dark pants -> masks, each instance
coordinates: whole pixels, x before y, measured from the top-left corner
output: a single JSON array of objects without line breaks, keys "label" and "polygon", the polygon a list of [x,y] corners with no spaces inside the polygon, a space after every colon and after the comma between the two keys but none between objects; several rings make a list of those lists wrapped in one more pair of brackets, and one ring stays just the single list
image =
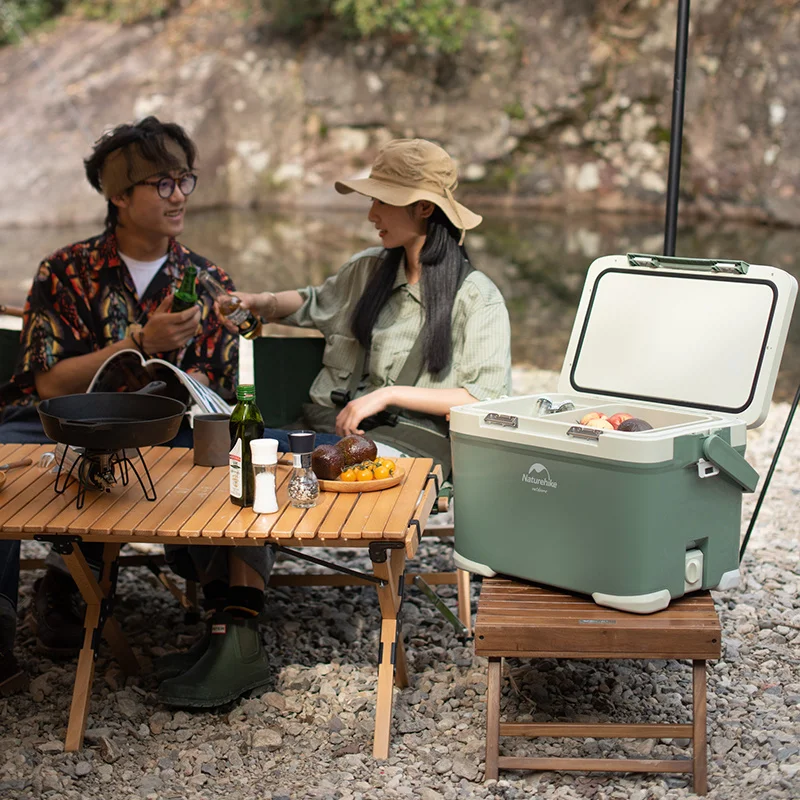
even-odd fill
[{"label": "dark pants", "polygon": [[20,540],[0,540],[0,600],[6,600],[15,610],[17,606],[19,574]]}]

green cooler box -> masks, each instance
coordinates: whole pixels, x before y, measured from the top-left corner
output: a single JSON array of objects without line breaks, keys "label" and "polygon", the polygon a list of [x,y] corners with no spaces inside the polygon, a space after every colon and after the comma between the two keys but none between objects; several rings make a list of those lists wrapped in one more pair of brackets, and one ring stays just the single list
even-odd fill
[{"label": "green cooler box", "polygon": [[[556,394],[505,398],[453,408],[450,421],[453,461],[456,566],[488,577],[499,573],[589,595],[600,605],[641,613],[655,612],[689,591],[737,586],[742,493],[755,491],[759,476],[744,458],[747,428],[761,424],[767,415],[797,290],[795,278],[776,268],[747,263],[633,255],[600,257],[589,268]],[[653,427],[634,432],[580,423],[592,411],[606,416],[629,414]]]}]

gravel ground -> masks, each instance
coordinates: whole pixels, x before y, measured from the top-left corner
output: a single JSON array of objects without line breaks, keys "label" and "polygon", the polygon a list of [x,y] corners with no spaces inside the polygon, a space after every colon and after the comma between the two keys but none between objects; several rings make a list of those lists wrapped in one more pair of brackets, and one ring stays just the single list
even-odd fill
[{"label": "gravel ground", "polygon": [[[62,752],[75,664],[52,662],[35,651],[35,640],[25,623],[19,633],[19,657],[33,678],[29,691],[0,701],[0,797],[5,798],[273,798],[445,798],[682,798],[692,796],[687,776],[501,772],[501,781],[483,782],[486,665],[414,588],[406,592],[405,632],[412,687],[396,694],[390,759],[376,763],[371,756],[379,613],[373,588],[282,588],[269,591],[264,636],[275,671],[270,690],[209,713],[174,712],[156,703],[156,683],[149,674],[126,681],[104,646],[98,659],[86,745],[80,753]],[[709,798],[797,798],[800,794],[800,711],[800,614],[797,531],[800,463],[800,423],[794,422],[742,567],[742,586],[714,596],[723,625],[723,658],[710,665],[708,702]],[[685,722],[691,679],[686,662],[538,662],[537,667],[509,659],[503,703],[515,717]],[[121,571],[117,614],[145,668],[159,655],[193,640],[200,626],[185,624],[177,604],[143,568]],[[686,752],[678,740],[540,742],[537,754],[673,757]],[[766,425],[751,434],[747,458],[764,476],[788,412],[788,404],[774,405]],[[436,569],[449,569],[451,543],[432,538],[422,545],[417,564]],[[518,393],[553,389],[554,375],[517,369],[514,386]],[[21,615],[30,602],[34,573],[23,574]],[[363,557],[337,551],[334,556],[348,565],[368,568]],[[535,745],[518,739],[505,752],[532,755]],[[749,520],[756,497],[745,495],[744,519]],[[440,593],[454,608],[455,589],[441,586]],[[42,553],[40,544],[24,544],[26,556]],[[301,571],[307,566],[282,561],[282,570]],[[481,583],[472,581],[473,609]]]}]

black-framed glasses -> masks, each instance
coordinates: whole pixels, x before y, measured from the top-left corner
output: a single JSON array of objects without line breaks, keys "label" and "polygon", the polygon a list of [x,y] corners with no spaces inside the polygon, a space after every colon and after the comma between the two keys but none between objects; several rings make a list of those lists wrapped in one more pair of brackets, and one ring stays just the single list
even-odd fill
[{"label": "black-framed glasses", "polygon": [[156,187],[159,196],[163,199],[167,199],[172,196],[177,185],[183,195],[188,197],[194,190],[197,183],[197,175],[191,173],[187,173],[176,179],[166,176],[155,181],[141,181],[140,184]]}]

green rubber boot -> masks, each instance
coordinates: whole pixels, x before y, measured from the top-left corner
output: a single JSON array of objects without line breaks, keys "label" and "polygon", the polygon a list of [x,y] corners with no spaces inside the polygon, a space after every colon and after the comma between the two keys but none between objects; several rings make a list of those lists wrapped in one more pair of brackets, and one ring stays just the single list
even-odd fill
[{"label": "green rubber boot", "polygon": [[158,700],[166,705],[188,708],[216,707],[235,700],[246,692],[266,685],[270,678],[270,670],[259,632],[257,619],[239,619],[224,611],[214,615],[210,629],[210,639],[207,649],[194,666],[180,676],[163,681],[159,687]]},{"label": "green rubber boot", "polygon": [[217,613],[207,620],[204,633],[188,650],[168,654],[157,659],[153,665],[154,674],[157,680],[162,681],[182,675],[195,665],[205,653],[209,646],[211,625],[214,623]]}]

